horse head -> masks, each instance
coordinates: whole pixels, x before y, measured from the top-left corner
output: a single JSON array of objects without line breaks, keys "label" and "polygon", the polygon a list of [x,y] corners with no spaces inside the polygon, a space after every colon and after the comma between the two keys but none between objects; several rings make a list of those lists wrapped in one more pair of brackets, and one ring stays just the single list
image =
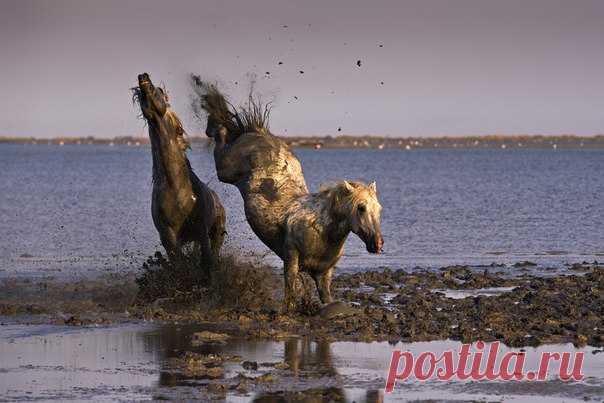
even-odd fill
[{"label": "horse head", "polygon": [[138,88],[134,89],[137,96],[144,116],[149,122],[157,123],[157,121],[163,118],[167,111],[168,107],[167,97],[164,91],[160,88],[155,87],[151,81],[148,73],[143,73],[138,75]]},{"label": "horse head", "polygon": [[336,208],[341,216],[347,218],[350,230],[362,239],[369,253],[380,253],[384,243],[380,226],[380,218],[382,207],[378,201],[376,183],[374,182],[368,185],[360,182],[344,181],[336,186]]},{"label": "horse head", "polygon": [[163,136],[172,136],[169,138],[176,141],[182,151],[185,151],[190,146],[181,122],[177,115],[171,110],[167,93],[162,88],[154,86],[147,72],[138,75],[138,81],[139,85],[133,89],[135,96],[139,103],[144,117],[150,125],[154,127]]}]

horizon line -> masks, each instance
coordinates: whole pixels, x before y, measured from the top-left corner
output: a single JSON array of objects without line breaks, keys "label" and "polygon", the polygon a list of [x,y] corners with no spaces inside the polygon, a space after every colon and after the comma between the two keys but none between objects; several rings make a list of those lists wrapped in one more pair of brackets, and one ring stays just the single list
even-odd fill
[{"label": "horizon line", "polygon": [[[480,134],[475,135],[471,134],[439,135],[437,134],[424,136],[414,135],[395,135],[373,134],[280,134],[270,133],[278,137],[293,138],[321,139],[330,138],[335,139],[339,138],[386,139],[445,139],[449,138],[454,139],[474,138],[481,139],[499,139],[544,138],[587,138],[592,139],[604,136],[604,133],[596,133],[585,135],[571,134],[573,133],[563,134]],[[15,140],[73,140],[82,139],[95,140],[136,139],[148,138],[147,134],[125,134],[123,135],[108,136],[88,135],[60,135],[44,137],[39,137],[32,135],[0,135],[0,141]],[[190,139],[208,138],[204,133],[200,132],[198,133],[187,133]]]}]

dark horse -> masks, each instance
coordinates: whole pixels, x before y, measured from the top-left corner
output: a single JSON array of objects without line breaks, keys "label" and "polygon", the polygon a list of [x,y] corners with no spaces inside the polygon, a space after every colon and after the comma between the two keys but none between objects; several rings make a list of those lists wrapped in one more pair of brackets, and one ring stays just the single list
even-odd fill
[{"label": "dark horse", "polygon": [[138,75],[138,86],[133,89],[135,98],[139,103],[144,117],[148,124],[150,141],[152,147],[153,169],[152,218],[163,245],[170,258],[182,257],[182,246],[189,242],[194,242],[200,247],[203,258],[211,265],[215,263],[224,239],[225,229],[225,211],[216,193],[200,180],[194,173],[186,156],[186,151],[189,146],[180,120],[170,107],[165,91],[153,85],[147,73]]}]

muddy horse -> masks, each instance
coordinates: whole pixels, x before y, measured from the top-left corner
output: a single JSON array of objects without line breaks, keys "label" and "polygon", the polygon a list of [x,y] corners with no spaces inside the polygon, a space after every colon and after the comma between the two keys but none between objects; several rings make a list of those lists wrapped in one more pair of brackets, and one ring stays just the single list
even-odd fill
[{"label": "muddy horse", "polygon": [[186,152],[189,146],[181,121],[170,108],[166,91],[153,85],[147,73],[138,75],[138,86],[133,89],[135,99],[139,104],[148,127],[152,153],[152,172],[153,184],[151,210],[154,224],[159,234],[161,242],[171,260],[182,257],[183,247],[186,243],[192,242],[200,249],[203,260],[210,266],[214,266],[225,236],[225,211],[216,193],[198,178],[191,168]]},{"label": "muddy horse", "polygon": [[369,253],[380,253],[383,245],[380,224],[381,205],[378,200],[375,182],[368,185],[360,182],[342,181],[322,188],[318,193],[308,193],[300,162],[283,141],[271,134],[268,128],[269,109],[251,95],[247,105],[237,110],[228,103],[223,95],[216,87],[193,76],[192,81],[196,99],[194,110],[198,117],[207,114],[207,125],[206,134],[215,141],[214,155],[217,174],[220,181],[235,185],[242,195],[247,220],[254,233],[284,261],[285,295],[285,308],[294,311],[299,293],[297,278],[300,271],[306,272],[314,279],[321,301],[325,304],[332,302],[330,286],[335,266],[343,253],[344,243],[351,231],[363,240]]}]

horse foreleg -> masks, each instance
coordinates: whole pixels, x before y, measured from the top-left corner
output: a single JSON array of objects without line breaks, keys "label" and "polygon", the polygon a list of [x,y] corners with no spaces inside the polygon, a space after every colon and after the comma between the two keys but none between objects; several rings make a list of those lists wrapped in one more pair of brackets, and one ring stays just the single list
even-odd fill
[{"label": "horse foreleg", "polygon": [[295,311],[296,307],[296,282],[298,277],[299,267],[299,255],[297,251],[290,251],[287,257],[284,261],[284,277],[285,283],[284,292],[285,296],[284,300],[285,304],[285,310],[291,312]]},{"label": "horse foreleg", "polygon": [[210,234],[211,248],[215,259],[218,260],[220,256],[220,251],[224,242],[225,237],[226,233],[225,224],[226,218],[224,209],[219,200],[217,195],[213,191],[212,194],[216,211],[214,217],[213,224],[210,230]]},{"label": "horse foreleg", "polygon": [[333,301],[330,289],[334,268],[333,266],[324,272],[313,274],[313,278],[317,287],[319,294],[320,299],[322,303],[327,304],[331,303]]},{"label": "horse foreleg", "polygon": [[177,260],[182,256],[182,252],[180,243],[176,234],[171,228],[165,228],[165,230],[160,232],[160,240],[170,260],[173,262]]}]

